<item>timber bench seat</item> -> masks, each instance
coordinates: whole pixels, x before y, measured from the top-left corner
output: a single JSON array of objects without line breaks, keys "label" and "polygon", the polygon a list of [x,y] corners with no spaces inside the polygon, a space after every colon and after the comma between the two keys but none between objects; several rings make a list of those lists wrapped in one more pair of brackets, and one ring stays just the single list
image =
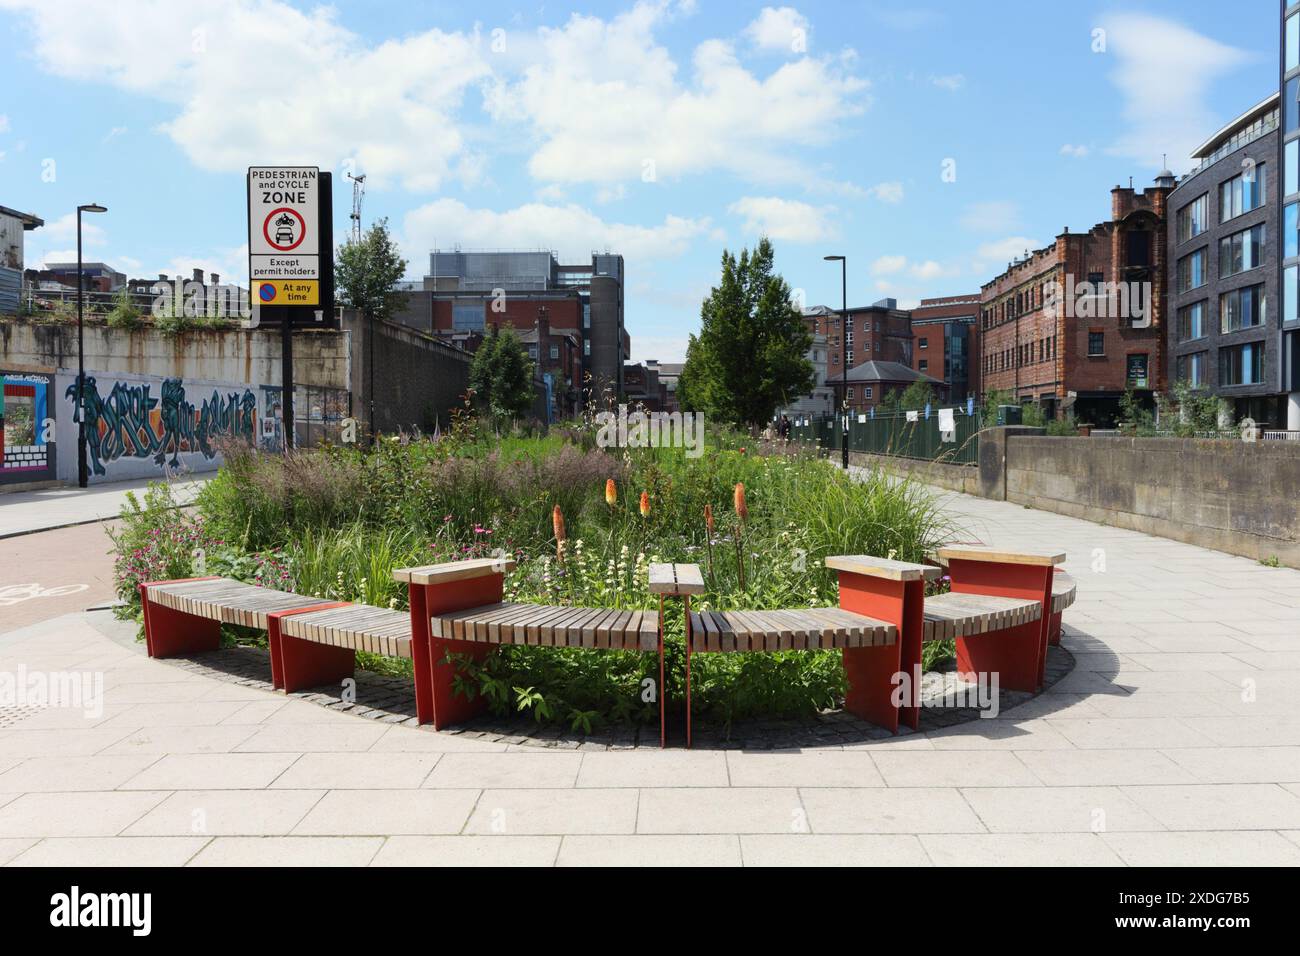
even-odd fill
[{"label": "timber bench seat", "polygon": [[692,650],[698,652],[751,652],[868,647],[892,645],[897,640],[897,628],[892,624],[832,607],[794,610],[703,612],[690,612],[690,633]]},{"label": "timber bench seat", "polygon": [[431,636],[435,638],[492,644],[514,644],[640,651],[657,651],[659,630],[657,613],[653,612],[503,602],[431,617]]},{"label": "timber bench seat", "polygon": [[1036,621],[1041,617],[1042,609],[1040,602],[1032,600],[950,592],[925,598],[923,640],[929,642],[1000,631]]}]

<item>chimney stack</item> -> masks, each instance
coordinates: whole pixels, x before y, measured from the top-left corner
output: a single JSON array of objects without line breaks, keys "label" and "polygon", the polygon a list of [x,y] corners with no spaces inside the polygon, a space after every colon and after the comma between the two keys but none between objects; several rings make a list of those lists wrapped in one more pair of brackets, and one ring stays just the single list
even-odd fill
[{"label": "chimney stack", "polygon": [[210,273],[210,284],[213,286],[220,286],[220,275],[217,273]]},{"label": "chimney stack", "polygon": [[200,284],[204,284],[204,270],[200,268],[193,268],[193,280]]}]

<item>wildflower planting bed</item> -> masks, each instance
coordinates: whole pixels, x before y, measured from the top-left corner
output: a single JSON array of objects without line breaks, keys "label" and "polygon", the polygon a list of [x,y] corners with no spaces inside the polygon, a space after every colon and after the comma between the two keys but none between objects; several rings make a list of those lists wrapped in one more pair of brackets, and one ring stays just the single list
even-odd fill
[{"label": "wildflower planting bed", "polygon": [[[879,474],[852,481],[826,461],[779,446],[755,446],[739,436],[714,435],[703,457],[688,458],[678,449],[597,449],[586,431],[556,429],[547,437],[497,437],[462,428],[438,441],[382,439],[371,450],[333,448],[276,455],[229,447],[222,470],[204,489],[194,509],[176,509],[165,483],[126,507],[116,539],[116,586],[130,613],[139,613],[138,582],[217,574],[324,598],[406,609],[406,593],[390,574],[397,567],[507,554],[519,563],[505,580],[506,600],[646,610],[658,605],[647,589],[647,565],[660,561],[699,563],[708,588],[696,608],[761,610],[836,604],[835,576],[822,565],[826,555],[864,553],[916,561],[955,533],[926,488]],[[658,676],[654,655],[510,645],[480,664],[462,662],[459,692],[484,696],[497,715],[515,714],[582,734],[657,721],[658,709],[642,682]],[[839,708],[844,690],[838,651],[702,655],[693,664],[692,696],[697,721],[725,727],[740,719],[807,717]],[[679,698],[683,629],[680,605],[668,603],[666,693]],[[410,663],[360,655],[362,667],[396,676]],[[951,654],[951,646],[927,645],[927,669]],[[229,642],[257,642],[262,635],[229,628]]]}]

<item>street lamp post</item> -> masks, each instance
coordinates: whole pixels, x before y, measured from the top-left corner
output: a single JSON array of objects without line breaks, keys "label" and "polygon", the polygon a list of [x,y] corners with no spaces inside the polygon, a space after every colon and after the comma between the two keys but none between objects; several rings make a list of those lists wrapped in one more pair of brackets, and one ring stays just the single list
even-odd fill
[{"label": "street lamp post", "polygon": [[88,485],[87,460],[85,438],[85,390],[84,349],[84,284],[82,254],[82,212],[103,213],[107,211],[106,207],[94,203],[77,206],[77,269],[78,285],[77,306],[78,328],[78,370],[77,393],[78,443],[78,486],[85,489]]},{"label": "street lamp post", "polygon": [[842,278],[841,341],[842,393],[842,421],[841,425],[842,467],[847,471],[849,467],[849,404],[847,394],[847,347],[848,329],[846,257],[841,255],[828,255],[823,258],[827,261],[837,261],[841,264]]}]

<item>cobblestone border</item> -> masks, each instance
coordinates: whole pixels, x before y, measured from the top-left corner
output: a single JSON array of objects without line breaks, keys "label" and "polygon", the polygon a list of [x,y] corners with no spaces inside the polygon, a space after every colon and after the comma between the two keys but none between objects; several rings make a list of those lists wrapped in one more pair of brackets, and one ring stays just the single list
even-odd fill
[{"label": "cobblestone border", "polygon": [[[801,719],[766,719],[737,722],[730,729],[696,720],[693,727],[694,749],[774,750],[841,747],[897,738],[888,731],[839,710]],[[603,729],[588,735],[573,733],[558,725],[538,726],[527,718],[483,716],[452,730],[439,731],[465,738],[518,746],[568,750],[610,750],[659,747],[658,728],[653,726]],[[406,677],[389,677],[358,669],[356,676],[356,704],[342,700],[339,693],[318,688],[289,695],[334,710],[385,723],[404,725],[427,732],[440,732],[417,724],[412,683]],[[208,653],[194,658],[169,658],[160,662],[213,679],[271,692],[269,653],[261,648],[239,646]],[[920,733],[952,727],[981,719],[977,708],[944,706],[959,685],[952,669],[927,673],[923,679]],[[1074,657],[1061,646],[1049,647],[1044,690],[1057,682],[1075,667]],[[999,693],[1000,714],[1039,695],[1004,690]],[[683,739],[681,730],[669,723],[669,743]],[[898,737],[915,732],[902,727]]]}]

